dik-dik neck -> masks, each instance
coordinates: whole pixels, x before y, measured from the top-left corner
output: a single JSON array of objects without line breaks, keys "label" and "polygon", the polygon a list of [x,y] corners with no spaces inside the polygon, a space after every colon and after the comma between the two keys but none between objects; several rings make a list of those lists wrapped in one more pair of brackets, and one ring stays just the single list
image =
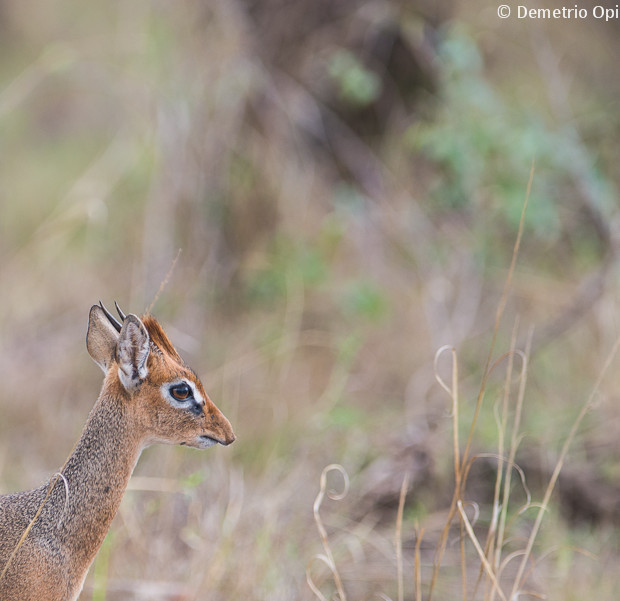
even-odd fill
[{"label": "dik-dik neck", "polygon": [[89,416],[77,445],[66,463],[54,488],[54,497],[61,514],[57,527],[64,547],[72,556],[72,563],[78,572],[87,569],[108,532],[143,446],[136,421],[132,417],[132,409],[127,401],[105,393],[105,388]]}]

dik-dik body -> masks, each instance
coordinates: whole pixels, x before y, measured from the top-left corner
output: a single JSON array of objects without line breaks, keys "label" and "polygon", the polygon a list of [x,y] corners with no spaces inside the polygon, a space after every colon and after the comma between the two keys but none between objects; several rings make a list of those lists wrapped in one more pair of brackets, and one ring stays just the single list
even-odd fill
[{"label": "dik-dik body", "polygon": [[197,376],[185,364],[156,320],[151,316],[124,315],[119,309],[121,324],[102,306],[95,305],[90,310],[87,343],[89,354],[105,373],[103,387],[74,450],[60,471],[39,489],[0,496],[0,601],[73,601],[78,598],[88,570],[113,520],[141,451],[152,443],[179,444],[204,449],[218,443],[228,445],[236,439],[228,420],[210,400]]}]

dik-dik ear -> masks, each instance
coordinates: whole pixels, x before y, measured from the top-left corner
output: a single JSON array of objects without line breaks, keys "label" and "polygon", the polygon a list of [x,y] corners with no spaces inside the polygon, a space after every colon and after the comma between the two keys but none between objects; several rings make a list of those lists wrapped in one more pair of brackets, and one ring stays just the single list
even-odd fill
[{"label": "dik-dik ear", "polygon": [[121,382],[127,391],[132,392],[137,390],[147,375],[147,361],[149,353],[149,335],[142,321],[135,315],[129,314],[124,319],[116,347],[116,357],[119,366],[118,371]]},{"label": "dik-dik ear", "polygon": [[87,334],[87,348],[89,353],[92,358],[106,374],[110,365],[115,358],[116,346],[119,338],[119,334],[112,325],[99,305],[95,305],[91,307],[89,315],[89,322]]}]

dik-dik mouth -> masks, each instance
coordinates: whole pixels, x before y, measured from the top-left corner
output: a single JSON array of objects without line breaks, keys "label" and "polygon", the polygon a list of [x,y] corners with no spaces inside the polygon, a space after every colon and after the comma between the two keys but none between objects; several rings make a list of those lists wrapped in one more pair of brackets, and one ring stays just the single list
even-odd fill
[{"label": "dik-dik mouth", "polygon": [[181,445],[188,446],[199,449],[206,449],[219,444],[227,446],[233,442],[234,438],[231,440],[224,440],[207,435],[199,435],[192,441],[180,442]]},{"label": "dik-dik mouth", "polygon": [[200,435],[199,438],[203,440],[210,446],[216,444],[220,444],[223,446],[227,446],[233,443],[236,438],[233,433],[232,438],[224,439],[216,438],[212,436],[206,435]]},{"label": "dik-dik mouth", "polygon": [[222,439],[218,438],[208,435],[197,435],[193,440],[189,441],[184,441],[180,443],[180,445],[200,449],[206,449],[219,444],[223,446],[227,446],[231,444],[237,438],[233,435],[228,439]]},{"label": "dik-dik mouth", "polygon": [[201,435],[198,437],[200,442],[201,448],[208,448],[215,445],[219,443],[222,444],[221,442],[216,439],[212,437],[205,435]]}]

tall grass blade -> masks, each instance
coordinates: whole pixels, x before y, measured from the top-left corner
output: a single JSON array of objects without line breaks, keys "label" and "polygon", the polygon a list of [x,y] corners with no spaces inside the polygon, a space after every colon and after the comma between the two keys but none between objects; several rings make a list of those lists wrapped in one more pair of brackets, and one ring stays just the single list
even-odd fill
[{"label": "tall grass blade", "polygon": [[559,458],[556,464],[546,490],[527,543],[522,560],[514,580],[513,588],[510,595],[511,599],[515,598],[523,583],[523,578],[527,564],[539,530],[542,522],[543,516],[547,509],[551,496],[556,484],[570,446],[581,423],[586,415],[590,411],[603,379],[615,356],[620,346],[620,336],[616,340],[600,372],[597,380],[591,392],[574,422],[570,431],[562,447]]}]

